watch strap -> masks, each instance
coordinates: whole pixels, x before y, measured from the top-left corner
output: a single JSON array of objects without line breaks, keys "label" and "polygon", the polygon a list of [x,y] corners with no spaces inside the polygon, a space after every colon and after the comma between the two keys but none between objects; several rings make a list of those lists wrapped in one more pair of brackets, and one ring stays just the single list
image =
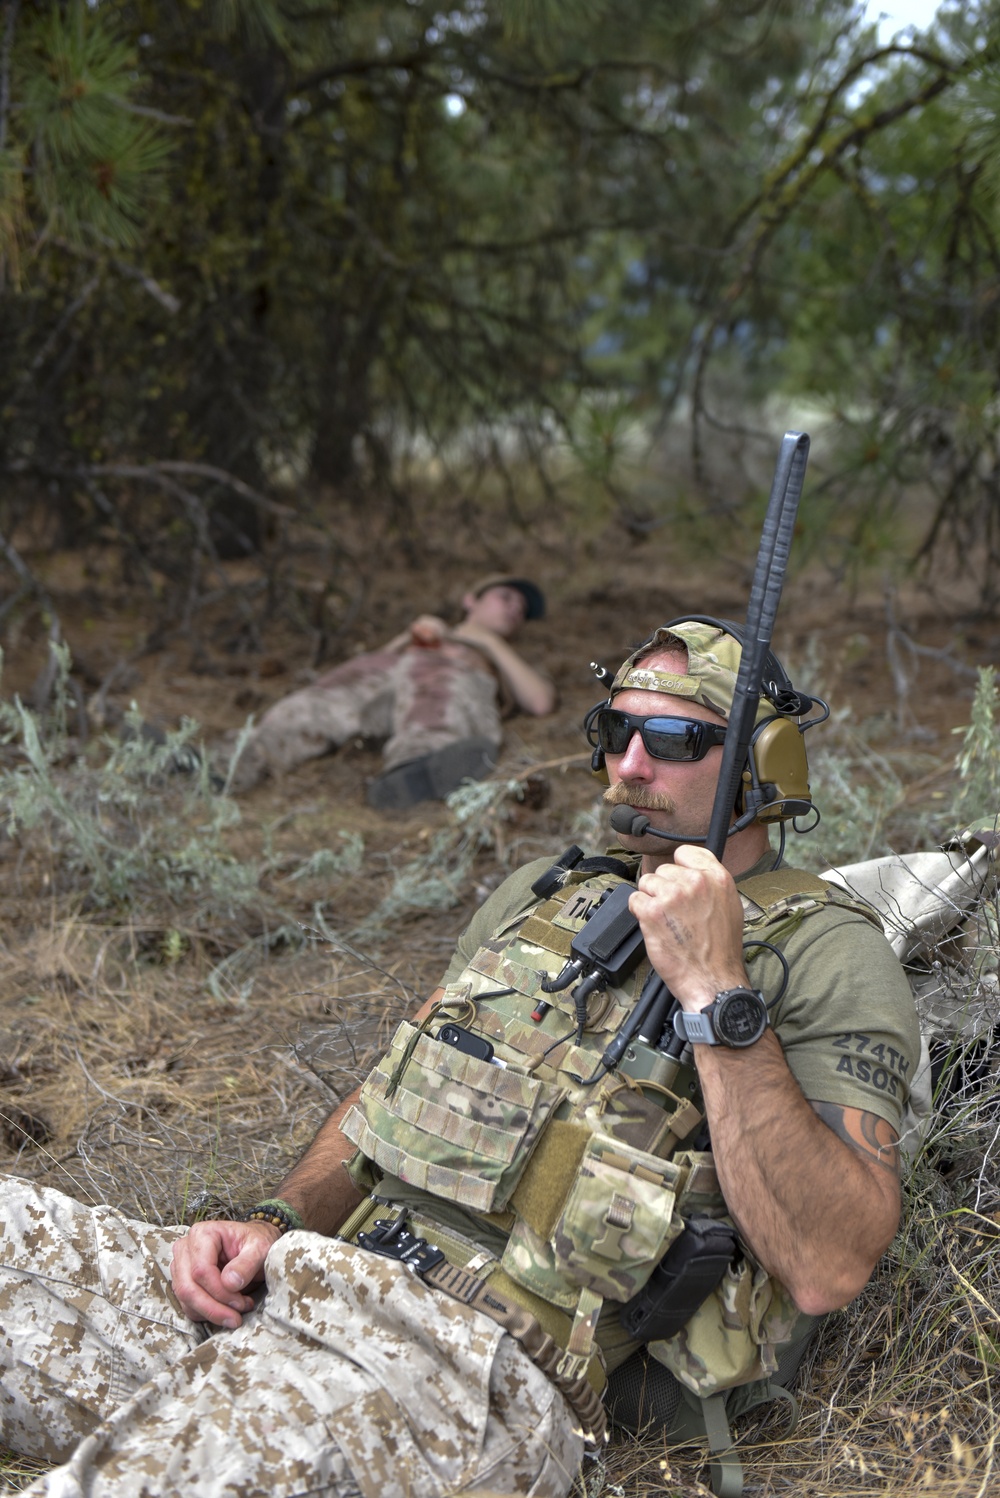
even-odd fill
[{"label": "watch strap", "polygon": [[719,1045],[720,1041],[716,1035],[708,1012],[689,1013],[679,1010],[675,1013],[673,1022],[675,1033],[678,1037],[690,1043],[696,1044]]}]

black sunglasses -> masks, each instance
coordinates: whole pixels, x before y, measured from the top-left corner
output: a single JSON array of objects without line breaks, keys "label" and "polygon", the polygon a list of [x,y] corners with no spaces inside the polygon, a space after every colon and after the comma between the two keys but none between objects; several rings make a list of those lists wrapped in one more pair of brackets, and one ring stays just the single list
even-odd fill
[{"label": "black sunglasses", "polygon": [[670,761],[696,761],[702,759],[711,747],[724,743],[727,728],[699,720],[657,715],[643,716],[632,715],[618,709],[603,707],[596,712],[593,724],[598,745],[607,754],[619,755],[625,753],[633,735],[638,732],[649,755],[656,759]]}]

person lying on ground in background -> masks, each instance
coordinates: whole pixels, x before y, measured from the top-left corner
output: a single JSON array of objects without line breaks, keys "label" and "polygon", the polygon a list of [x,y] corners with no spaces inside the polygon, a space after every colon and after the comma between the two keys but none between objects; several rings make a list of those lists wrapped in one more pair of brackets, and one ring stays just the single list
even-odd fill
[{"label": "person lying on ground in background", "polygon": [[556,706],[553,682],[522,659],[511,643],[525,622],[543,618],[546,599],[537,585],[526,578],[496,573],[473,584],[463,597],[463,618],[454,628],[435,615],[422,615],[378,650],[356,655],[271,706],[252,730],[231,773],[230,788],[238,793],[251,789],[270,773],[282,773],[359,737],[384,740],[384,771],[370,782],[366,799],[380,809],[401,809],[427,799],[443,799],[465,779],[482,779],[495,768],[502,740],[502,718],[516,711],[544,717]]}]

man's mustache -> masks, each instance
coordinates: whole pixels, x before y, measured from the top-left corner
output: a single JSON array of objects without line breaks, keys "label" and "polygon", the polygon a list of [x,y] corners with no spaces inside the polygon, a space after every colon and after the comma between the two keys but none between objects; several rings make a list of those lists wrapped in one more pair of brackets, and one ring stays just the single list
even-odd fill
[{"label": "man's mustache", "polygon": [[625,805],[640,810],[673,813],[677,810],[675,801],[665,793],[648,790],[635,786],[628,786],[620,782],[608,787],[603,793],[603,800],[608,806]]}]

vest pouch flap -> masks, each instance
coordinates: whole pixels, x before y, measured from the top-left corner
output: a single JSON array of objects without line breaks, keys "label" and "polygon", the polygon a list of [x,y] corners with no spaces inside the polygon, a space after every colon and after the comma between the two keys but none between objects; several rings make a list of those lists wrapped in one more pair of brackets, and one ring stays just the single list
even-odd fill
[{"label": "vest pouch flap", "polygon": [[477,1212],[503,1211],[552,1112],[564,1094],[559,1087],[464,1053],[405,1022],[398,1027],[390,1048],[363,1085],[358,1103],[343,1120],[342,1132],[385,1173]]},{"label": "vest pouch flap", "polygon": [[682,1329],[669,1338],[649,1343],[650,1353],[694,1393],[702,1397],[776,1373],[779,1349],[790,1340],[798,1314],[785,1287],[743,1256],[735,1260],[718,1285]]},{"label": "vest pouch flap", "polygon": [[630,1146],[605,1134],[592,1134],[550,1240],[557,1272],[564,1273],[574,1284],[592,1289],[607,1299],[626,1301],[645,1284],[669,1244],[680,1234],[684,1224],[675,1210],[676,1191],[683,1172],[676,1164]]}]

